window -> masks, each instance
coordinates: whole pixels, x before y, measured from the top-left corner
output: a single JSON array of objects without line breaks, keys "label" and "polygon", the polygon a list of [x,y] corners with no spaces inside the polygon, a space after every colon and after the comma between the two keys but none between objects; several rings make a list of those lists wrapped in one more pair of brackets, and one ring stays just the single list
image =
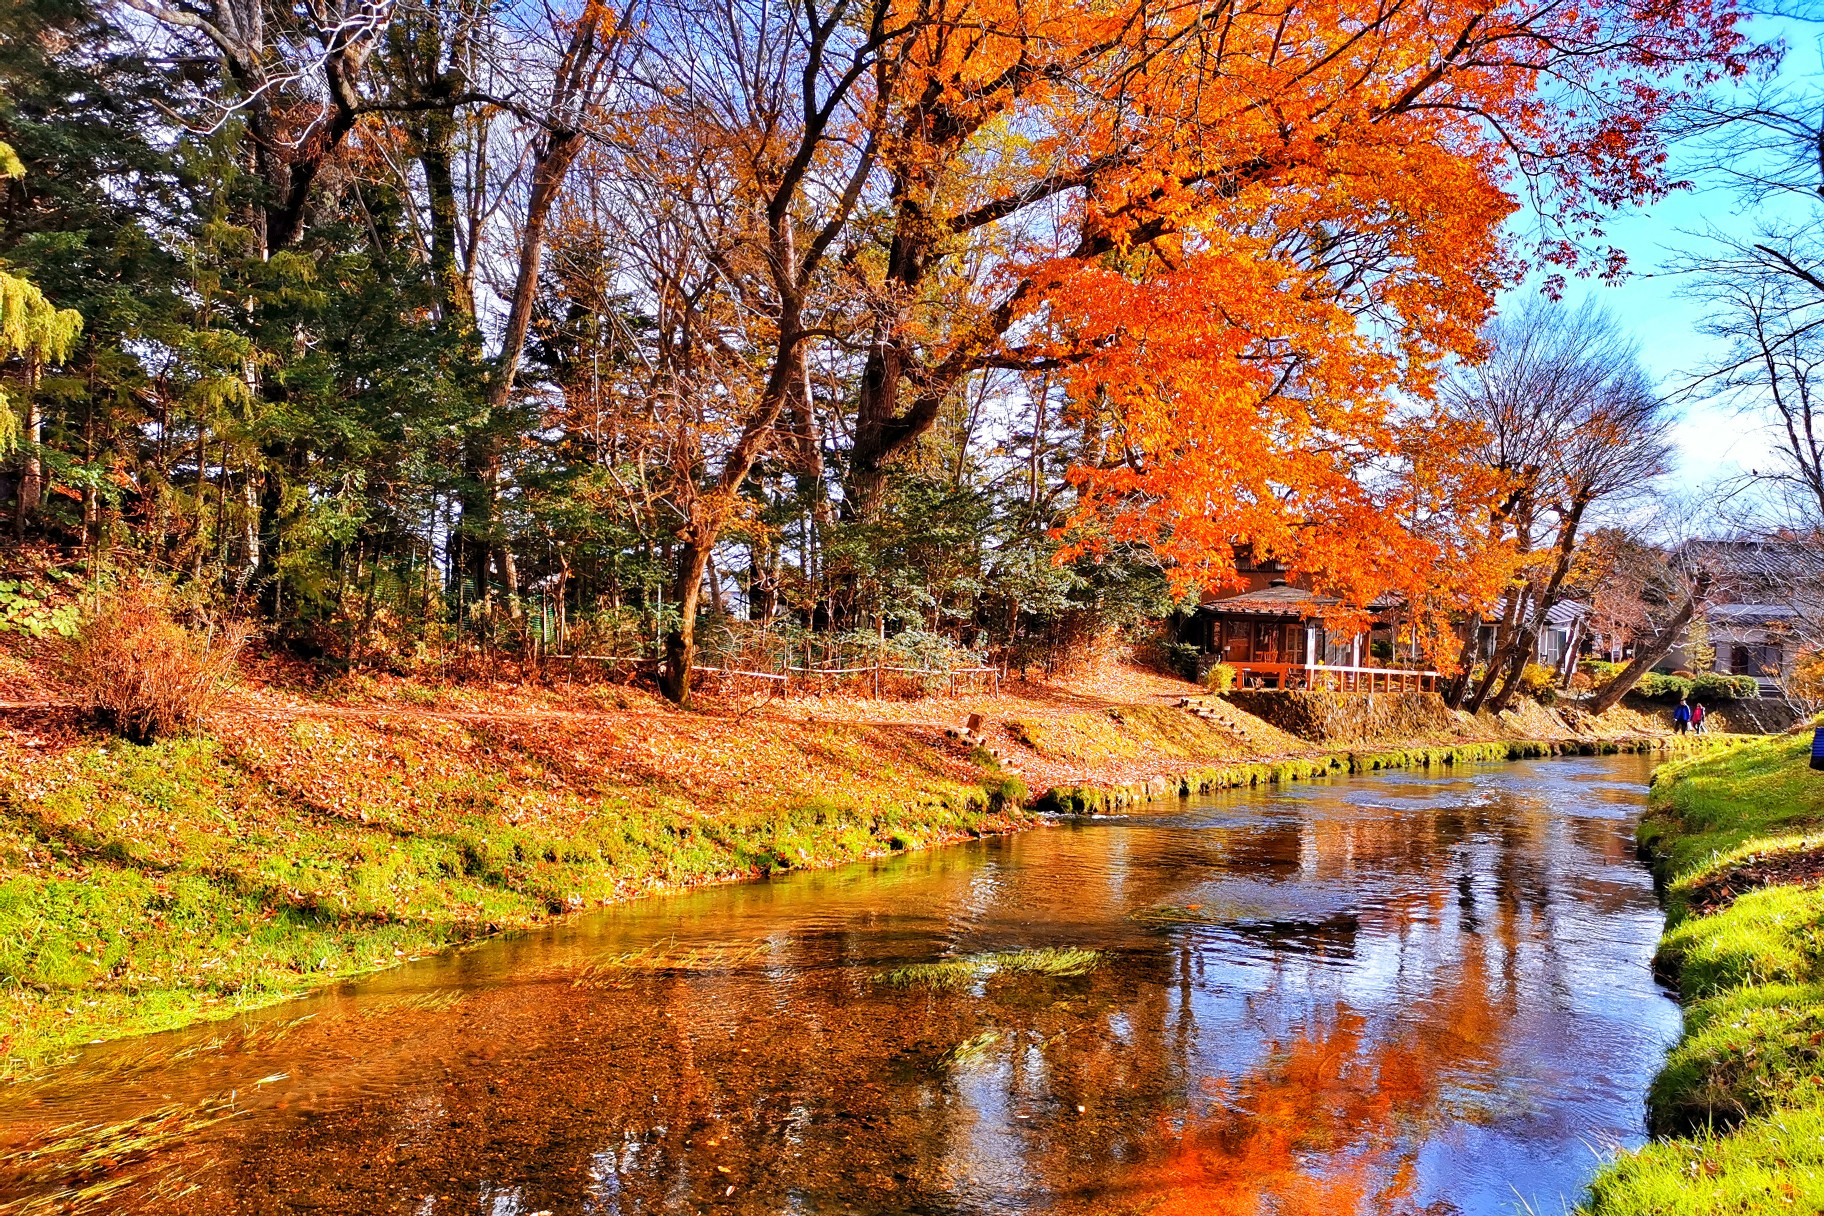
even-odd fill
[{"label": "window", "polygon": [[1568,633],[1564,629],[1553,627],[1544,631],[1541,640],[1539,662],[1549,666],[1555,666],[1562,660],[1568,640]]},{"label": "window", "polygon": [[1276,622],[1258,622],[1255,627],[1254,650],[1255,661],[1267,663],[1278,663],[1280,659],[1283,624]]}]

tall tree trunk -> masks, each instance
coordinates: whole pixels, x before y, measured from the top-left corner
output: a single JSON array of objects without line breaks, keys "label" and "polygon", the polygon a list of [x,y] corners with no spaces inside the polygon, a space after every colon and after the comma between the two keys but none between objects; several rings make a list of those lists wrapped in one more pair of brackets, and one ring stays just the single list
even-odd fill
[{"label": "tall tree trunk", "polygon": [[1695,578],[1690,592],[1677,613],[1657,631],[1646,645],[1637,647],[1634,658],[1601,689],[1587,707],[1590,713],[1600,715],[1617,704],[1626,693],[1635,687],[1639,680],[1670,652],[1684,634],[1697,611],[1705,605],[1713,578],[1707,571],[1700,571]]},{"label": "tall tree trunk", "polygon": [[1472,714],[1480,712],[1493,692],[1500,675],[1511,658],[1516,636],[1531,590],[1529,585],[1523,584],[1510,589],[1501,619],[1497,625],[1493,648],[1482,679],[1465,708]]},{"label": "tall tree trunk", "polygon": [[260,554],[254,577],[272,620],[279,621],[283,604],[283,578],[280,563],[284,530],[283,507],[283,478],[280,463],[284,455],[284,447],[274,447],[268,451],[257,497],[257,525]]},{"label": "tall tree trunk", "polygon": [[1461,708],[1469,690],[1474,659],[1479,649],[1483,628],[1482,616],[1477,612],[1468,627],[1458,658],[1458,671],[1449,684],[1445,697],[1446,706],[1454,711]]},{"label": "tall tree trunk", "polygon": [[260,483],[255,474],[255,470],[244,466],[241,491],[242,507],[242,567],[236,578],[235,591],[237,595],[243,594],[253,579],[262,559],[260,519]]},{"label": "tall tree trunk", "polygon": [[710,553],[710,544],[690,539],[682,545],[677,555],[677,565],[673,591],[678,613],[678,624],[665,636],[665,663],[659,675],[662,694],[679,706],[688,705],[696,652],[695,628],[702,587]]},{"label": "tall tree trunk", "polygon": [[[501,348],[488,381],[482,430],[471,445],[468,473],[476,488],[464,498],[464,526],[471,552],[471,568],[479,589],[484,586],[491,554],[505,587],[508,615],[517,621],[521,615],[516,566],[507,537],[501,534],[497,513],[499,489],[503,473],[503,446],[499,431],[511,398],[534,307],[549,218],[568,168],[584,145],[581,133],[551,134],[534,166],[518,266]],[[492,610],[492,593],[479,596],[485,613]]]},{"label": "tall tree trunk", "polygon": [[1568,688],[1577,669],[1579,652],[1583,640],[1585,620],[1580,616],[1574,623],[1567,637],[1565,651],[1559,661],[1557,673],[1559,688]]},{"label": "tall tree trunk", "polygon": [[1536,661],[1539,631],[1536,626],[1530,623],[1517,636],[1513,654],[1508,661],[1504,677],[1499,689],[1489,706],[1497,714],[1505,712],[1519,688],[1524,677],[1526,667]]},{"label": "tall tree trunk", "polygon": [[516,560],[510,548],[503,540],[495,551],[495,563],[503,584],[510,619],[517,621],[523,619],[523,609],[520,591],[520,584]]},{"label": "tall tree trunk", "polygon": [[425,180],[430,251],[430,269],[446,324],[473,330],[474,306],[468,277],[460,264],[458,249],[456,189],[452,163],[454,117],[443,113],[428,119],[414,138],[419,143],[418,158]]},{"label": "tall tree trunk", "polygon": [[43,415],[37,392],[41,378],[41,363],[36,357],[28,356],[26,363],[22,441],[24,450],[22,472],[18,487],[15,529],[18,538],[23,540],[30,519],[41,505],[44,491],[44,472],[42,452],[43,432]]},{"label": "tall tree trunk", "polygon": [[714,562],[712,551],[707,560],[705,568],[712,610],[718,616],[727,616],[719,573]]},{"label": "tall tree trunk", "polygon": [[1478,695],[1477,710],[1495,682],[1497,671],[1505,665],[1505,677],[1491,707],[1498,713],[1505,710],[1519,686],[1526,664],[1536,656],[1537,642],[1550,611],[1562,598],[1564,586],[1574,564],[1582,517],[1589,504],[1587,497],[1576,495],[1567,505],[1560,525],[1552,571],[1543,588],[1533,597],[1520,617],[1520,629],[1511,639],[1512,650],[1498,662],[1491,660],[1487,677]]}]

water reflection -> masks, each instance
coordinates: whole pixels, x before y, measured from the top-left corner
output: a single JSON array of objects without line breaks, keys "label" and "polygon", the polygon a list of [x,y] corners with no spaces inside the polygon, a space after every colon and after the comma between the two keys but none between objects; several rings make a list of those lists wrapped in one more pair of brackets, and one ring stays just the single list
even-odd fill
[{"label": "water reflection", "polygon": [[[484,1213],[1151,1213],[1474,1213],[1556,1209],[1574,1198],[1604,1145],[1640,1139],[1640,1097],[1678,1018],[1646,968],[1660,922],[1628,837],[1646,767],[1621,759],[1515,765],[1446,778],[1395,776],[1201,800],[865,867],[633,906],[564,929],[422,963],[249,1022],[97,1049],[72,1073],[8,1098],[0,1145],[42,1148],[71,1124],[95,1126],[157,1113],[86,1162],[72,1146],[0,1169],[0,1199],[73,1207],[80,1188],[108,1188],[97,1210],[165,1212],[180,1191],[185,1212]],[[883,972],[940,958],[1052,947],[1097,949],[1101,965],[1080,976],[982,972],[952,986],[882,983]],[[208,1109],[231,1116],[191,1128],[183,1111]]]}]

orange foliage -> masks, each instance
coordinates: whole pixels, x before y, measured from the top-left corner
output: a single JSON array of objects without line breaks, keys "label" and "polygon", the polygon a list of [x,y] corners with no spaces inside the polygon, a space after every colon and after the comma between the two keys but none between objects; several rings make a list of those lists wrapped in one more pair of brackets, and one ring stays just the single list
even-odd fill
[{"label": "orange foliage", "polygon": [[[1154,545],[1185,589],[1232,583],[1234,544],[1279,557],[1355,607],[1397,590],[1435,630],[1447,613],[1490,600],[1511,571],[1512,553],[1481,524],[1502,487],[1463,458],[1466,440],[1423,408],[1440,361],[1469,355],[1497,292],[1533,265],[1619,270],[1619,254],[1582,248],[1607,208],[1654,199],[1670,189],[1657,123],[1697,87],[1753,68],[1730,1],[1600,0],[1578,7],[1448,0],[1416,5],[1369,0],[1097,5],[962,0],[901,6],[912,34],[876,100],[897,209],[875,310],[894,319],[869,383],[904,376],[918,395],[901,432],[972,369],[1063,367],[1082,422],[1108,436],[1107,459],[1077,471],[1085,549],[1117,539]],[[945,280],[937,267],[972,235],[981,258],[968,278]],[[1526,193],[1542,236],[1523,248],[1504,229]]]},{"label": "orange foliage", "polygon": [[[884,502],[885,471],[985,372],[1027,373],[1048,392],[1066,383],[1090,453],[1077,470],[1079,552],[1118,541],[1154,546],[1185,591],[1233,581],[1233,545],[1281,559],[1356,610],[1397,591],[1422,636],[1499,594],[1515,557],[1487,520],[1503,487],[1469,460],[1470,438],[1425,409],[1440,362],[1471,355],[1497,292],[1532,268],[1617,271],[1619,254],[1590,248],[1604,211],[1668,191],[1660,129],[1669,112],[1716,77],[1749,73],[1759,57],[1736,30],[1735,0],[1595,0],[1576,6],[1489,0],[864,0],[798,9],[665,0],[646,35],[654,79],[623,123],[634,154],[599,156],[639,184],[601,200],[611,226],[645,218],[621,270],[646,276],[670,370],[636,394],[671,411],[642,463],[673,468],[682,545],[674,582],[685,625],[668,645],[668,670],[687,667],[705,556],[725,528],[742,524],[741,489],[765,449],[823,475],[807,350],[833,347],[849,449],[840,472],[845,510],[865,520]],[[1507,231],[1525,196],[1537,237],[1522,244]]]}]

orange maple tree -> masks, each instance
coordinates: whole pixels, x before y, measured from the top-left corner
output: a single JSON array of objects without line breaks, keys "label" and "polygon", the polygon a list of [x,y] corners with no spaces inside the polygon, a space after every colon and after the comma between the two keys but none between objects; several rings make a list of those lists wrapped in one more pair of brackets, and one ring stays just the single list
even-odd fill
[{"label": "orange maple tree", "polygon": [[[634,249],[664,248],[642,293],[676,314],[681,356],[644,389],[676,433],[678,528],[665,686],[676,700],[687,697],[698,598],[713,547],[738,522],[743,487],[763,458],[794,454],[822,478],[807,352],[819,346],[843,388],[842,510],[864,520],[881,508],[886,472],[981,375],[1027,373],[1064,386],[1099,458],[1076,470],[1082,548],[1115,540],[1151,544],[1185,590],[1233,580],[1235,544],[1282,559],[1354,608],[1398,590],[1428,631],[1497,592],[1511,554],[1483,522],[1499,484],[1468,461],[1464,436],[1423,408],[1439,363],[1470,354],[1498,290],[1537,263],[1561,273],[1605,260],[1584,248],[1606,210],[1668,189],[1659,120],[1717,76],[1751,71],[1757,54],[1737,31],[1733,0],[1598,0],[1579,8],[1504,0],[1109,0],[845,0],[787,8],[747,0],[714,9],[665,0],[642,34],[648,77],[620,172],[648,187],[623,192],[612,210],[669,225],[628,241]],[[1539,234],[1522,245],[1506,229],[1526,194]]]},{"label": "orange maple tree", "polygon": [[[1605,212],[1670,190],[1661,120],[1718,77],[1747,74],[1763,54],[1743,40],[1732,3],[1602,0],[1580,7],[1464,0],[1238,0],[1228,3],[1076,5],[925,2],[906,7],[911,34],[873,119],[892,135],[881,153],[892,186],[851,470],[864,508],[886,458],[915,441],[966,377],[988,368],[1065,370],[1079,419],[1107,433],[1108,459],[1076,470],[1087,547],[1112,539],[1152,544],[1185,590],[1232,582],[1234,545],[1273,555],[1355,607],[1391,590],[1403,593],[1420,621],[1486,601],[1502,584],[1512,554],[1479,522],[1501,486],[1462,456],[1467,443],[1426,408],[1437,366],[1451,355],[1470,357],[1497,292],[1532,268],[1619,270],[1620,254],[1591,248]],[[1507,226],[1525,199],[1538,224],[1525,241]]]}]

